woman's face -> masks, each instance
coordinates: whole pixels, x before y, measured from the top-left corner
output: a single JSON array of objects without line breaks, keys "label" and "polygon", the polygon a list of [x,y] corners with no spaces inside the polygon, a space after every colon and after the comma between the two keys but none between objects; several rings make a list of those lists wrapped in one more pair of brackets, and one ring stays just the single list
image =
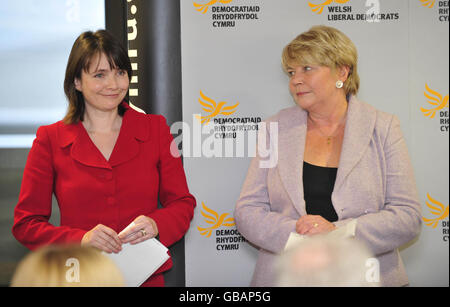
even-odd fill
[{"label": "woman's face", "polygon": [[81,79],[75,79],[75,88],[82,93],[87,107],[91,107],[98,110],[105,111],[117,110],[118,105],[122,102],[129,88],[129,78],[126,70],[122,70],[110,67],[107,57],[103,53],[99,56],[95,56],[91,61],[90,67],[87,72],[82,69]]},{"label": "woman's face", "polygon": [[340,80],[337,73],[327,66],[313,65],[307,65],[303,66],[297,66],[288,68],[288,73],[290,77],[289,86],[290,91],[296,103],[302,108],[308,111],[312,111],[328,102],[332,101],[339,90],[336,87],[336,82]]}]

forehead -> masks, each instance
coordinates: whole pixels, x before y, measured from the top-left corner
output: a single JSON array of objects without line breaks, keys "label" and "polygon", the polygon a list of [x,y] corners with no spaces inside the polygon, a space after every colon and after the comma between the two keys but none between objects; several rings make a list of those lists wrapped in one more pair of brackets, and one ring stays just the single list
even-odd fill
[{"label": "forehead", "polygon": [[100,70],[111,70],[116,69],[117,66],[112,59],[112,58],[107,57],[104,52],[99,52],[89,57],[91,58],[88,58],[84,66],[84,71],[89,73],[94,72]]}]

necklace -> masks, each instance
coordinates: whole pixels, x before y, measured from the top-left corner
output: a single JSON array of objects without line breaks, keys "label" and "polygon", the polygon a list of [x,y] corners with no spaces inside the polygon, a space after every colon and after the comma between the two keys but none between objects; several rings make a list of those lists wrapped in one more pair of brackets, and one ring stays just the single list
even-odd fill
[{"label": "necklace", "polygon": [[319,125],[315,124],[313,120],[308,117],[309,121],[315,126],[321,135],[325,138],[326,138],[327,144],[328,145],[330,145],[331,144],[333,139],[336,135],[340,128],[345,122],[346,116],[344,116],[338,124],[338,125],[330,135],[323,132],[323,131]]}]

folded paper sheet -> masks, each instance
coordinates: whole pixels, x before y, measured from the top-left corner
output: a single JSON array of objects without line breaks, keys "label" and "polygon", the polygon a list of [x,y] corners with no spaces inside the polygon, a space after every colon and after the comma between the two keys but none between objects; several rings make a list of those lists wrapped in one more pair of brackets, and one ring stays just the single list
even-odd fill
[{"label": "folded paper sheet", "polygon": [[[336,230],[330,232],[325,236],[337,239],[350,238],[354,237],[355,235],[357,221],[356,218],[345,225],[336,229]],[[290,249],[296,246],[301,243],[304,239],[305,239],[309,237],[305,235],[301,235],[297,233],[291,233],[285,247],[285,251]]]},{"label": "folded paper sheet", "polygon": [[122,245],[122,251],[117,254],[105,254],[114,261],[123,275],[126,287],[138,287],[144,282],[162,265],[169,259],[169,255],[167,253],[168,249],[156,239],[154,238],[135,245],[127,244]]}]

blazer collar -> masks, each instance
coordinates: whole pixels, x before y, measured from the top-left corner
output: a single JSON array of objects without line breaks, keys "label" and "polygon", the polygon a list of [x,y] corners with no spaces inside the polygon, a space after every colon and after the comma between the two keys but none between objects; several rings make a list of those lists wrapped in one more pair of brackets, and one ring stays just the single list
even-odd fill
[{"label": "blazer collar", "polygon": [[122,104],[126,109],[117,141],[109,160],[107,161],[92,141],[81,122],[69,125],[59,122],[57,131],[58,135],[58,141],[61,148],[71,147],[70,152],[72,158],[83,164],[89,166],[109,169],[132,159],[139,153],[139,143],[149,140],[150,127],[146,116],[135,111],[129,107],[127,103],[123,102]]},{"label": "blazer collar", "polygon": [[346,125],[344,134],[344,138],[341,153],[334,191],[340,188],[348,175],[356,165],[360,161],[368,147],[373,136],[373,130],[375,129],[376,117],[376,109],[364,103],[357,100],[356,97],[352,96],[349,102]]},{"label": "blazer collar", "polygon": [[303,159],[306,139],[307,123],[307,112],[297,106],[282,110],[279,118],[278,149],[278,170],[284,186],[295,207],[301,216],[306,215],[305,205],[303,195],[302,177],[303,169]]},{"label": "blazer collar", "polygon": [[[307,128],[307,112],[297,106],[281,111],[279,119],[279,135],[278,168],[281,179],[286,190],[299,214],[306,215],[303,186],[303,167]],[[346,125],[343,144],[335,186],[335,191],[341,186],[345,179],[362,157],[369,144],[373,134],[373,130],[375,126],[376,114],[375,109],[363,103],[359,102],[356,98],[352,96],[349,101]]]}]

